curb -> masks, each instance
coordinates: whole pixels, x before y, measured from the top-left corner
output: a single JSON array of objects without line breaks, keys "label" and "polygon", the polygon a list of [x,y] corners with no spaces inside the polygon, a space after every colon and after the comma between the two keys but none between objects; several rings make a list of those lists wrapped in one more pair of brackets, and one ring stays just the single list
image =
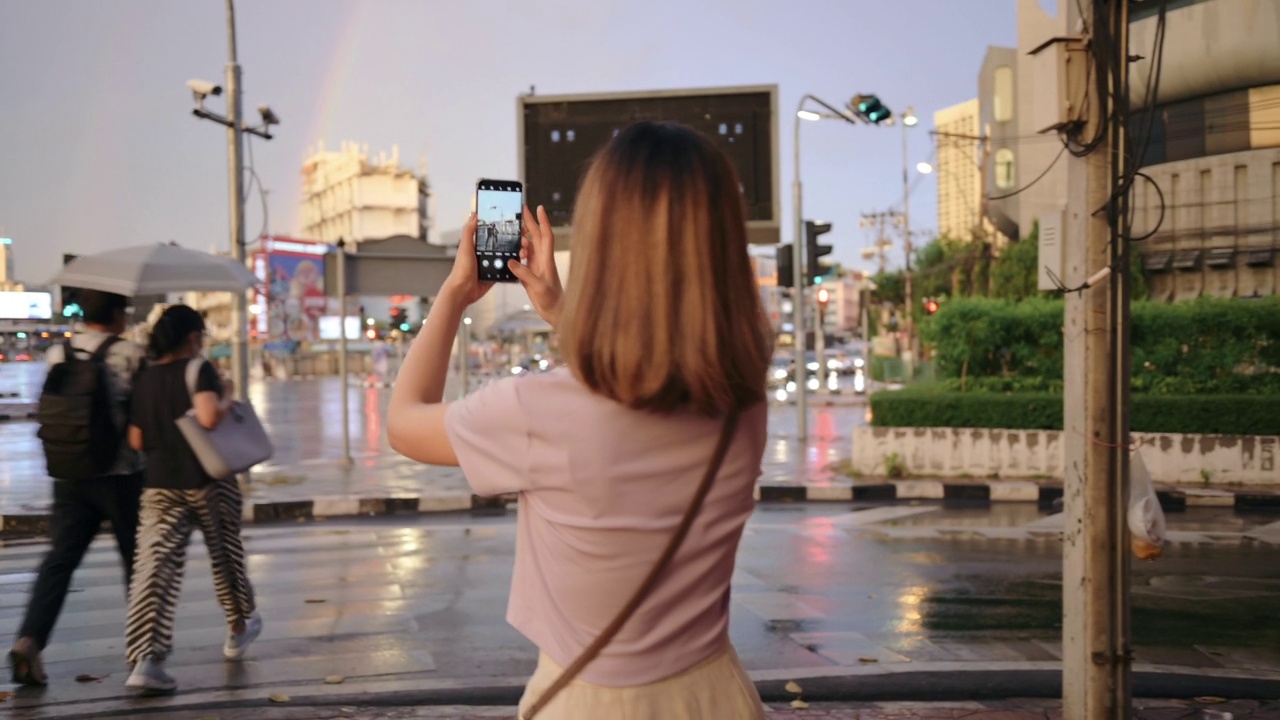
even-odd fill
[{"label": "curb", "polygon": [[0,422],[9,421],[32,420],[37,419],[37,413],[34,411],[30,411],[23,413],[13,414],[5,413],[0,415]]},{"label": "curb", "polygon": [[[1043,508],[1052,508],[1063,495],[1062,486],[1042,486],[1032,481],[1000,480],[983,483],[952,483],[936,480],[899,480],[873,484],[829,486],[774,484],[756,486],[755,497],[760,504],[924,501],[964,505],[985,505],[1008,502],[1036,503]],[[242,520],[248,524],[302,522],[338,518],[418,515],[468,512],[474,515],[504,515],[514,510],[519,497],[514,494],[483,498],[463,491],[431,494],[360,497],[324,496],[308,499],[245,503]],[[1280,493],[1238,492],[1196,489],[1192,490],[1162,490],[1157,493],[1165,512],[1183,512],[1189,507],[1218,507],[1249,511],[1280,511]],[[46,513],[0,515],[0,538],[42,536],[48,533],[50,516]]]},{"label": "curb", "polygon": [[[925,500],[962,504],[984,504],[1010,502],[1036,503],[1042,507],[1051,507],[1063,497],[1064,491],[1062,485],[1044,485],[1028,480],[996,480],[978,483],[920,479],[909,479],[858,485],[831,485],[827,486],[778,484],[757,486],[756,499],[761,502],[836,502]],[[1199,489],[1175,489],[1156,491],[1162,507],[1166,512],[1180,512],[1189,507],[1223,507],[1238,510],[1280,510],[1280,493]]]},{"label": "curb", "polygon": [[[421,496],[408,495],[372,497],[320,497],[302,500],[288,500],[256,503],[246,502],[243,508],[242,521],[247,524],[259,524],[289,522],[305,522],[336,518],[418,515],[469,512],[472,516],[504,515],[513,509],[519,497],[514,494],[491,497],[482,497],[466,493],[441,493]],[[21,538],[46,536],[49,531],[50,516],[47,512],[11,515],[0,515],[0,538]]]}]

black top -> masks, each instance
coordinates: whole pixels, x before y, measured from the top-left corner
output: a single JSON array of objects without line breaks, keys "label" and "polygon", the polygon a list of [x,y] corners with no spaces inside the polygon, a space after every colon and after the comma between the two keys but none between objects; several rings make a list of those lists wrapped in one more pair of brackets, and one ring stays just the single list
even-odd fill
[{"label": "black top", "polygon": [[[142,431],[146,465],[144,485],[149,488],[195,490],[215,481],[204,470],[176,424],[176,420],[193,407],[186,383],[187,359],[160,364],[151,364],[141,371],[134,382],[131,406],[131,423]],[[196,392],[212,391],[222,395],[222,384],[214,366],[206,360],[200,368],[196,383]]]}]

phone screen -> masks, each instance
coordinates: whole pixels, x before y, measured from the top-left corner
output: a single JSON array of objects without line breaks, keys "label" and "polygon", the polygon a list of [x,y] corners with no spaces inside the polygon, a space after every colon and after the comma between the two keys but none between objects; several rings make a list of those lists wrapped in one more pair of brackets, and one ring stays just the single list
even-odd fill
[{"label": "phone screen", "polygon": [[481,180],[478,184],[476,201],[477,225],[475,244],[480,281],[515,282],[516,278],[509,270],[507,264],[510,259],[519,260],[523,203],[521,183],[514,181]]}]

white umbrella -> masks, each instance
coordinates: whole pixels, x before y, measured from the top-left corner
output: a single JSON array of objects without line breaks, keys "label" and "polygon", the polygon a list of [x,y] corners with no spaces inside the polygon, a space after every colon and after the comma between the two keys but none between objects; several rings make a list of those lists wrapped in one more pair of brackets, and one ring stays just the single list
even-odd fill
[{"label": "white umbrella", "polygon": [[130,297],[175,292],[200,291],[243,291],[255,286],[260,281],[247,267],[231,258],[188,249],[172,244],[159,244],[119,249],[80,257],[70,262],[49,282],[55,285],[104,291]]}]

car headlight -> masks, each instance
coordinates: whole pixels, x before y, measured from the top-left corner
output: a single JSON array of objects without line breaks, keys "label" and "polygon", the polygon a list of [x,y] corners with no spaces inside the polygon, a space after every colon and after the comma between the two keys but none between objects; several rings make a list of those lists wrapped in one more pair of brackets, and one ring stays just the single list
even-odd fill
[{"label": "car headlight", "polygon": [[854,361],[854,366],[859,368],[864,366],[865,362],[862,358],[856,358]]},{"label": "car headlight", "polygon": [[787,369],[779,368],[774,370],[774,377],[777,379],[785,379],[788,374]]}]

